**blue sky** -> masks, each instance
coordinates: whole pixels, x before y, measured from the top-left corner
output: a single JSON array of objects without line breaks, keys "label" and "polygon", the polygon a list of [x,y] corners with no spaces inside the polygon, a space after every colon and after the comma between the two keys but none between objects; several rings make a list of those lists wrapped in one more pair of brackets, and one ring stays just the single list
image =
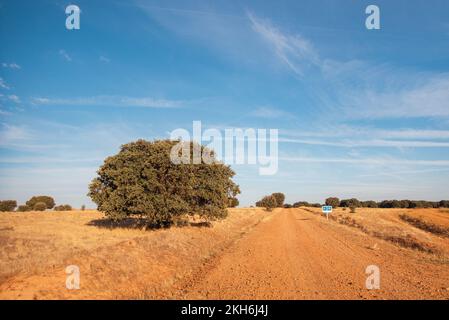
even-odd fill
[{"label": "blue sky", "polygon": [[[67,1],[0,1],[0,199],[17,199],[21,204],[35,194],[52,194],[58,203],[93,206],[87,196],[87,186],[105,157],[117,153],[121,144],[137,139],[169,138],[169,132],[177,128],[192,130],[192,121],[199,120],[207,128],[278,128],[280,137],[278,174],[271,176],[259,176],[257,166],[233,165],[242,193],[239,197],[242,205],[251,205],[264,194],[279,191],[286,193],[288,203],[303,200],[321,202],[328,196],[351,197],[374,200],[404,198],[436,200],[448,199],[449,163],[449,3],[445,1],[206,1],[75,1],[81,10],[81,30],[66,30],[65,25]],[[365,29],[365,7],[370,4],[378,4],[381,14],[381,30]]]}]

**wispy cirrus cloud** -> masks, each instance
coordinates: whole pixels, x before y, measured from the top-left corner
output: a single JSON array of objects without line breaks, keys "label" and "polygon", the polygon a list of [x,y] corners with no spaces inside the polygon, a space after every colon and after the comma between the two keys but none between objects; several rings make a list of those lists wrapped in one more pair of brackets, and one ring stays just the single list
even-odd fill
[{"label": "wispy cirrus cloud", "polygon": [[282,132],[291,137],[331,137],[335,138],[350,137],[382,139],[380,138],[397,139],[449,139],[449,130],[421,129],[408,128],[388,129],[382,129],[369,127],[342,125],[335,125],[330,129],[322,128],[318,130],[301,130],[283,129]]},{"label": "wispy cirrus cloud", "polygon": [[72,61],[72,57],[63,49],[60,49],[59,51],[59,55],[65,60],[68,62],[71,62]]},{"label": "wispy cirrus cloud", "polygon": [[250,115],[256,117],[260,118],[273,119],[289,117],[290,117],[294,116],[290,113],[280,109],[271,107],[259,107],[252,111]]},{"label": "wispy cirrus cloud", "polygon": [[32,138],[32,134],[30,133],[28,129],[23,126],[19,126],[5,123],[3,123],[0,129],[0,146],[5,146],[21,142],[30,140]]},{"label": "wispy cirrus cloud", "polygon": [[284,135],[280,138],[280,142],[309,145],[338,147],[347,148],[359,148],[363,147],[380,148],[449,148],[449,130],[434,130],[412,129],[408,128],[393,130],[389,130],[365,127],[337,126],[330,130],[303,131],[297,130],[281,130]]},{"label": "wispy cirrus cloud", "polygon": [[1,64],[3,68],[16,69],[21,69],[21,66],[15,63],[8,63],[4,62]]},{"label": "wispy cirrus cloud", "polygon": [[248,13],[248,18],[254,31],[266,40],[270,47],[275,53],[278,59],[287,65],[291,71],[300,76],[304,76],[310,66],[317,66],[313,71],[318,78],[321,85],[327,87],[326,92],[313,87],[328,109],[339,113],[342,119],[365,119],[437,117],[449,117],[449,73],[435,73],[425,74],[411,71],[399,70],[384,64],[375,64],[358,60],[342,61],[321,57],[311,41],[299,34],[293,34],[284,32],[268,20],[261,19],[252,13]]},{"label": "wispy cirrus cloud", "polygon": [[99,96],[86,97],[64,98],[60,98],[38,97],[32,98],[31,102],[36,105],[74,106],[83,106],[128,107],[162,108],[181,108],[184,102],[179,100],[173,100],[161,99],[150,97],[136,97],[118,96],[103,95]]},{"label": "wispy cirrus cloud", "polygon": [[279,141],[281,142],[314,145],[329,146],[350,148],[363,147],[380,147],[409,148],[449,148],[449,142],[421,141],[411,141],[389,140],[382,140],[378,139],[370,140],[354,140],[346,139],[338,141],[326,140],[298,139],[280,138]]},{"label": "wispy cirrus cloud", "polygon": [[104,63],[108,63],[112,61],[107,57],[102,55],[99,56],[99,61]]},{"label": "wispy cirrus cloud", "polygon": [[247,15],[251,23],[251,26],[253,30],[269,43],[278,58],[289,67],[292,71],[301,76],[304,76],[304,68],[311,64],[316,65],[320,63],[318,55],[315,49],[310,41],[298,34],[293,35],[284,33],[277,28],[269,21],[258,18],[255,14],[248,12]]},{"label": "wispy cirrus cloud", "polygon": [[407,159],[385,158],[334,158],[328,157],[324,158],[310,157],[279,157],[281,161],[297,162],[312,163],[337,163],[348,164],[371,165],[381,166],[392,165],[403,165],[424,166],[449,167],[449,160],[411,160]]},{"label": "wispy cirrus cloud", "polygon": [[21,101],[20,98],[16,95],[8,95],[8,99],[13,102],[18,104],[22,102]]},{"label": "wispy cirrus cloud", "polygon": [[357,119],[364,118],[371,119],[394,118],[442,117],[449,117],[449,74],[440,74],[431,76],[417,78],[415,75],[410,75],[408,80],[404,78],[402,87],[389,89],[377,89],[366,88],[358,91],[354,90],[345,90],[344,95],[341,96],[340,102],[348,117]]},{"label": "wispy cirrus cloud", "polygon": [[10,88],[3,78],[0,77],[0,88],[6,89],[9,90]]}]

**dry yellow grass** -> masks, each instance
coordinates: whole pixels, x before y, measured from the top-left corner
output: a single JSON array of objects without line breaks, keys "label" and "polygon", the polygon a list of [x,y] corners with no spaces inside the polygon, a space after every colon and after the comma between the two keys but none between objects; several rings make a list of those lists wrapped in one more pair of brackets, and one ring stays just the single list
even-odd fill
[{"label": "dry yellow grass", "polygon": [[449,228],[449,209],[417,209],[415,210],[408,210],[405,214],[412,217],[419,219],[425,222],[430,224],[434,224],[443,228]]},{"label": "dry yellow grass", "polygon": [[87,211],[39,212],[13,213],[0,213],[0,244],[2,248],[0,252],[0,282],[9,276],[19,273],[35,273],[46,269],[48,265],[53,265],[59,263],[67,257],[73,256],[80,252],[93,250],[101,246],[107,246],[139,236],[146,236],[146,232],[140,230],[119,228],[110,230],[89,225],[89,223],[102,218],[103,214],[95,210],[85,210]]},{"label": "dry yellow grass", "polygon": [[[419,217],[430,223],[443,227],[449,226],[449,213],[441,209],[393,209],[371,208],[357,208],[355,213],[351,213],[349,209],[336,208],[330,216],[332,219],[349,226],[354,227],[366,233],[375,237],[393,242],[403,247],[417,249],[421,251],[427,251],[438,255],[439,259],[445,260],[449,259],[449,241],[439,236],[418,228],[401,219],[400,216],[405,214],[414,217]],[[321,208],[306,208],[307,210],[321,215]]]},{"label": "dry yellow grass", "polygon": [[[133,297],[160,298],[166,288],[171,288],[173,283],[193,271],[197,265],[208,259],[250,229],[268,215],[264,210],[247,208],[249,209],[230,209],[230,216],[222,221],[213,222],[213,228],[199,227],[201,223],[185,227],[156,230],[146,230],[131,228],[104,228],[93,225],[104,216],[96,211],[4,213],[0,215],[0,238],[2,249],[0,255],[0,298],[23,298],[27,299],[40,298],[108,298]],[[65,267],[72,264],[78,265],[82,271],[83,292],[71,292],[65,289]],[[55,289],[49,292],[39,290],[43,282]],[[157,288],[158,296],[153,295]]]}]

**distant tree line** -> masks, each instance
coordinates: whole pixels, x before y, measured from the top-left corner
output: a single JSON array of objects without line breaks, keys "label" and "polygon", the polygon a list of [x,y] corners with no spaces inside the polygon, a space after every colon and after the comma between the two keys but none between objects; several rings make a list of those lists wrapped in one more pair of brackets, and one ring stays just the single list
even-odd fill
[{"label": "distant tree line", "polygon": [[40,211],[44,211],[48,209],[53,209],[53,207],[55,211],[68,211],[73,209],[69,204],[63,205],[55,206],[55,200],[50,196],[34,196],[28,200],[25,205],[21,205],[17,206],[17,200],[8,200],[0,201],[0,212],[12,212],[16,210],[17,212]]},{"label": "distant tree line", "polygon": [[361,201],[355,198],[339,200],[340,199],[335,197],[331,197],[326,199],[325,204],[330,205],[334,207],[350,207],[358,208],[356,207],[375,208],[449,208],[449,200],[434,201],[416,200],[385,200],[378,202],[370,200],[368,201]]},{"label": "distant tree line", "polygon": [[294,208],[301,207],[321,207],[321,204],[319,203],[310,203],[306,201],[301,201],[293,203],[292,207]]},{"label": "distant tree line", "polygon": [[[345,199],[340,200],[338,197],[330,197],[325,200],[325,204],[335,208],[339,207],[348,208],[409,208],[449,208],[449,200],[434,201],[416,200],[385,200],[378,202],[372,200],[362,201],[355,198]],[[307,207],[320,207],[323,205],[319,203],[310,203],[306,201],[299,201],[292,204],[284,204],[285,196],[281,193],[274,193],[271,195],[266,196],[256,202],[256,207],[264,207],[268,210],[278,207],[290,208]],[[275,195],[278,195],[277,199]]]}]

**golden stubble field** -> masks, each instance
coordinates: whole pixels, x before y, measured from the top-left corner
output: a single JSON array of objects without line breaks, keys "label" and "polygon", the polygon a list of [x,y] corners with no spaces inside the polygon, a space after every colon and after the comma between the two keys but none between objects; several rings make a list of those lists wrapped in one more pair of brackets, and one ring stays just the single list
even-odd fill
[{"label": "golden stubble field", "polygon": [[[208,227],[200,220],[192,221],[189,226],[155,230],[150,230],[125,224],[119,227],[112,227],[99,211],[0,213],[0,299],[168,299],[172,298],[217,299],[449,299],[449,237],[443,232],[449,230],[449,211],[445,209],[371,209],[359,208],[356,213],[336,209],[328,221],[323,217],[319,208],[275,209],[272,213],[259,208],[229,209],[229,217]],[[365,267],[372,264],[379,265],[383,283],[380,290],[367,290],[365,286]],[[80,290],[67,290],[65,267],[76,264],[80,269]]]}]

